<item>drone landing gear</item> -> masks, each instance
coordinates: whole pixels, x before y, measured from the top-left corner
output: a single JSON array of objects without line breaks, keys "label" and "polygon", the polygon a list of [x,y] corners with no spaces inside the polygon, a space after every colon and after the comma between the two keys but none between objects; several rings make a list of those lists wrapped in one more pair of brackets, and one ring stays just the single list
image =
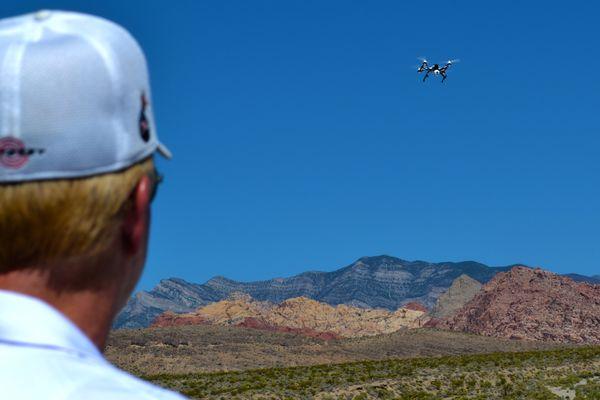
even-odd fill
[{"label": "drone landing gear", "polygon": [[424,77],[422,81],[425,82],[429,75],[429,72],[427,72]]},{"label": "drone landing gear", "polygon": [[442,81],[441,81],[442,83],[446,80],[447,76],[445,73],[441,73],[442,77]]}]

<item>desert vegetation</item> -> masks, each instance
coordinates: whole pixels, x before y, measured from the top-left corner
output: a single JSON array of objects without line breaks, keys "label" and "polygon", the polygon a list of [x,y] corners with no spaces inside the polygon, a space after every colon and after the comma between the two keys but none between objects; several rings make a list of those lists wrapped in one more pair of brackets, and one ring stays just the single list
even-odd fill
[{"label": "desert vegetation", "polygon": [[551,350],[434,357],[367,361],[298,367],[272,368],[224,372],[180,374],[158,374],[143,376],[147,380],[179,391],[192,398],[213,399],[319,399],[323,400],[404,399],[562,399],[600,399],[600,346],[566,348]]},{"label": "desert vegetation", "polygon": [[106,352],[107,358],[120,367],[138,375],[150,375],[163,373],[178,374],[278,367],[300,366],[368,360],[485,353],[551,349],[566,346],[561,344],[493,338],[457,332],[428,329],[409,329],[389,334],[361,338],[325,340],[298,335],[232,327],[210,326],[182,326],[176,327],[124,330],[113,331]]}]

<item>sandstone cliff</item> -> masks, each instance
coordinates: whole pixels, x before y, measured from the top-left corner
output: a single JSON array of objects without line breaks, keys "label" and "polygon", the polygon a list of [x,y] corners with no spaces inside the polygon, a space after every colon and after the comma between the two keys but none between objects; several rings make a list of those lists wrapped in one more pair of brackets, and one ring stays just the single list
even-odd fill
[{"label": "sandstone cliff", "polygon": [[455,279],[449,289],[438,298],[435,305],[432,309],[431,314],[432,318],[443,318],[451,316],[455,313],[473,298],[480,291],[482,284],[467,275],[464,274]]},{"label": "sandstone cliff", "polygon": [[484,286],[479,293],[453,316],[438,323],[437,327],[498,337],[570,343],[600,343],[600,286],[579,282],[544,270],[521,267],[515,267],[508,272],[500,273]]},{"label": "sandstone cliff", "polygon": [[382,309],[367,309],[345,305],[334,306],[303,297],[289,299],[277,304],[254,300],[246,295],[235,295],[231,298],[202,307],[191,313],[180,314],[166,313],[156,319],[153,326],[170,326],[204,324],[228,325],[275,331],[297,333],[309,336],[325,338],[369,336],[394,332],[406,328],[414,328],[422,326],[427,320],[426,312],[402,307],[394,312]]}]

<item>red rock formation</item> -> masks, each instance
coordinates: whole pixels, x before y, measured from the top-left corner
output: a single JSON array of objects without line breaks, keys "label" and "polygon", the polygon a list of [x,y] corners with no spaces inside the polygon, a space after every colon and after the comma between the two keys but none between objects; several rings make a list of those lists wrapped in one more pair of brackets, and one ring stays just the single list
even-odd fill
[{"label": "red rock formation", "polygon": [[424,323],[423,327],[428,328],[442,328],[440,329],[448,328],[447,326],[443,324],[444,321],[440,319],[436,318],[432,318],[430,319]]},{"label": "red rock formation", "polygon": [[184,326],[187,325],[199,325],[207,323],[206,319],[198,315],[178,314],[168,311],[155,318],[150,327]]},{"label": "red rock formation", "polygon": [[428,310],[425,306],[420,303],[416,302],[409,302],[402,307],[409,310],[424,312],[422,313],[426,313],[429,311]]},{"label": "red rock formation", "polygon": [[521,267],[515,267],[509,271],[498,274],[482,288],[480,292],[454,315],[441,321],[437,327],[491,336],[519,339],[527,339],[569,343],[600,343],[600,286],[576,282],[571,279],[544,270]]},{"label": "red rock formation", "polygon": [[156,319],[152,326],[207,324],[227,326],[236,326],[273,331],[295,333],[329,340],[340,337],[354,337],[369,336],[394,332],[401,329],[421,327],[429,318],[424,311],[414,309],[423,307],[415,303],[412,308],[401,308],[393,312],[382,309],[366,309],[345,305],[333,306],[303,297],[288,299],[279,304],[257,301],[246,295],[235,295],[228,299],[207,305],[187,314],[164,313]]}]

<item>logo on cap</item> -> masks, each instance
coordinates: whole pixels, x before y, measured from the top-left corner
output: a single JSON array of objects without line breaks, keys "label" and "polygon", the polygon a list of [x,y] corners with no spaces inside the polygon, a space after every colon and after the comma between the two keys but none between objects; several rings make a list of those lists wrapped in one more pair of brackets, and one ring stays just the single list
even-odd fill
[{"label": "logo on cap", "polygon": [[141,109],[139,119],[139,123],[140,135],[144,142],[148,142],[150,138],[150,128],[148,120],[146,116],[146,110],[148,103],[145,93],[142,93],[141,98]]},{"label": "logo on cap", "polygon": [[30,156],[37,154],[44,154],[44,149],[27,148],[21,140],[13,137],[4,137],[0,139],[0,165],[7,168],[18,169],[24,166],[28,161]]}]

